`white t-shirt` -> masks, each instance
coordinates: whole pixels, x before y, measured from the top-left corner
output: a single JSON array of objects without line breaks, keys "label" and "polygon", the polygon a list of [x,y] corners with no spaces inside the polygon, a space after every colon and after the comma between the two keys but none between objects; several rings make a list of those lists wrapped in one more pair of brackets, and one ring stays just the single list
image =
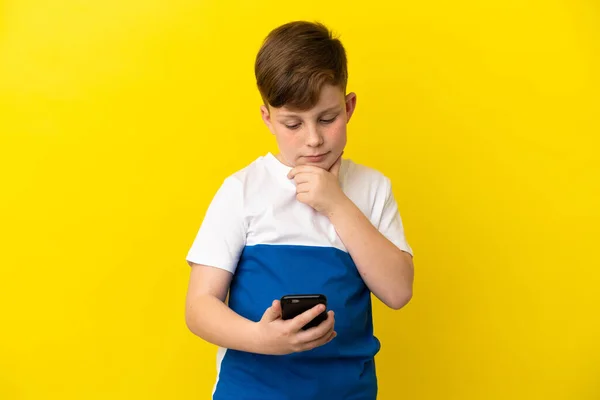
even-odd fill
[{"label": "white t-shirt", "polygon": [[[316,246],[330,246],[346,251],[329,220],[295,198],[295,183],[286,177],[291,168],[283,164],[273,154],[269,153],[225,179],[210,205],[187,257],[188,261],[220,268],[234,273],[241,253],[245,246],[261,244],[286,244]],[[380,232],[401,249],[411,254],[412,250],[406,240],[402,221],[389,179],[376,170],[344,159],[340,171],[340,181],[343,191],[360,209]]]}]

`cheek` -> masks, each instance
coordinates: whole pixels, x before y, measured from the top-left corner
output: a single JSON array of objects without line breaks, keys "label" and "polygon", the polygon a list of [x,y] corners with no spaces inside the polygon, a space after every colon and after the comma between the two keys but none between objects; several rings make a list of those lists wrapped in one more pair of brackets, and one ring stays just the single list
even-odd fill
[{"label": "cheek", "polygon": [[286,132],[278,132],[276,136],[280,149],[287,151],[293,150],[302,144],[301,137],[300,135],[296,135]]},{"label": "cheek", "polygon": [[346,125],[343,120],[342,122],[341,119],[338,123],[338,121],[330,127],[328,131],[328,135],[327,135],[331,141],[336,142],[345,142],[346,138]]}]

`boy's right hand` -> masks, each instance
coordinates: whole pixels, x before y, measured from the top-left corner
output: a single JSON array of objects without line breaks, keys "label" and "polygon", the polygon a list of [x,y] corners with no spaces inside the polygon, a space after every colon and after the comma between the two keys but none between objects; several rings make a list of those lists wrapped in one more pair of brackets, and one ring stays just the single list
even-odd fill
[{"label": "boy's right hand", "polygon": [[290,320],[283,320],[280,302],[276,299],[269,308],[264,313],[260,321],[256,323],[258,349],[261,354],[282,355],[298,352],[307,351],[326,344],[332,340],[337,334],[334,330],[334,313],[330,309],[327,319],[317,326],[304,331],[302,328],[304,326],[324,311],[325,305],[318,305]]}]

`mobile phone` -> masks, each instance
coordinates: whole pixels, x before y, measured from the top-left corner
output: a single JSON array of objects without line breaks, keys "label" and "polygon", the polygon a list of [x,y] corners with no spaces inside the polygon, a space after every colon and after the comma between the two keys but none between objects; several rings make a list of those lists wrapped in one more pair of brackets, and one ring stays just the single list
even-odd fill
[{"label": "mobile phone", "polygon": [[[319,304],[324,304],[327,308],[327,299],[325,295],[321,294],[305,294],[303,295],[287,295],[282,297],[280,301],[282,310],[282,319],[286,320],[291,319],[314,307]],[[302,328],[304,330],[317,326],[327,319],[327,310],[325,310]]]}]

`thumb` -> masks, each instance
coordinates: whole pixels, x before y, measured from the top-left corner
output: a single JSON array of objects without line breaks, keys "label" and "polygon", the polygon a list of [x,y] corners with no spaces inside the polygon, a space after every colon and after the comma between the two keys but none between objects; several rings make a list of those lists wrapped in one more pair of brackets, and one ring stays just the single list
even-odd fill
[{"label": "thumb", "polygon": [[270,307],[266,310],[261,319],[261,321],[266,322],[271,322],[281,318],[281,308],[279,300],[275,300]]}]

